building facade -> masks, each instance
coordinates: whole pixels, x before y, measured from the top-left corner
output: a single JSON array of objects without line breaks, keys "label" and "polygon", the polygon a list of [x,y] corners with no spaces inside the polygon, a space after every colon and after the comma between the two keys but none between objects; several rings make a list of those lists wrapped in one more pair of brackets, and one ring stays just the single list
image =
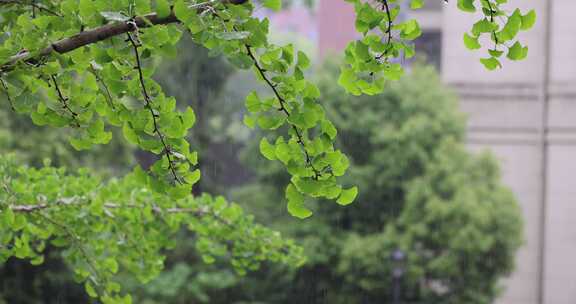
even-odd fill
[{"label": "building facade", "polygon": [[[536,10],[539,19],[532,30],[521,34],[521,40],[530,47],[528,60],[517,62],[505,61],[503,69],[488,73],[478,61],[484,53],[467,50],[462,43],[463,32],[470,29],[475,19],[457,9],[455,1],[428,0],[429,6],[410,17],[419,19],[425,33],[417,43],[417,48],[428,55],[438,67],[445,82],[459,94],[461,107],[468,116],[468,144],[471,150],[491,150],[500,160],[504,182],[513,190],[520,203],[525,223],[525,244],[518,254],[515,272],[504,282],[505,290],[497,304],[576,304],[576,62],[576,22],[571,22],[572,12],[576,11],[576,0],[509,1],[509,6]],[[318,12],[320,53],[325,54],[331,51],[342,51],[346,42],[355,37],[351,6],[343,0],[320,0]]]}]

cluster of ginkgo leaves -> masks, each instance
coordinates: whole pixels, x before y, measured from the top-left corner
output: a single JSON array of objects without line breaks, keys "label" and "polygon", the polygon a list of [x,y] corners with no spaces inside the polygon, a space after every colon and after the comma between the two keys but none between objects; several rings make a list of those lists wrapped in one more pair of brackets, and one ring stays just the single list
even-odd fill
[{"label": "cluster of ginkgo leaves", "polygon": [[[3,223],[0,239],[0,257],[30,258],[35,263],[42,263],[41,252],[48,239],[68,248],[70,262],[89,293],[107,302],[130,301],[120,297],[113,298],[119,287],[108,281],[119,265],[147,280],[159,271],[161,263],[160,249],[168,247],[169,237],[183,222],[199,235],[199,251],[207,257],[228,252],[238,270],[250,268],[262,259],[296,260],[293,248],[287,251],[282,249],[285,244],[278,236],[254,224],[235,207],[227,208],[222,200],[208,197],[192,198],[191,191],[200,178],[197,154],[186,138],[196,119],[193,108],[178,105],[175,99],[164,94],[160,85],[152,79],[159,57],[176,55],[176,45],[183,34],[190,35],[194,42],[211,50],[212,55],[223,55],[238,68],[253,69],[256,76],[269,90],[265,97],[252,91],[245,100],[247,112],[244,121],[248,127],[275,131],[261,140],[260,151],[265,158],[282,163],[292,178],[285,189],[288,213],[301,219],[313,215],[306,205],[308,199],[333,200],[343,206],[355,201],[359,189],[352,185],[342,185],[337,179],[347,172],[349,159],[334,146],[337,130],[324,113],[318,88],[304,76],[311,63],[307,56],[292,45],[276,46],[268,42],[269,20],[254,16],[257,6],[281,10],[281,0],[92,0],[0,0],[0,88],[15,112],[29,115],[36,124],[61,128],[70,135],[70,142],[76,149],[89,149],[92,145],[109,143],[112,135],[111,128],[120,128],[127,141],[159,157],[146,173],[139,168],[125,179],[105,185],[95,184],[93,178],[84,175],[69,177],[54,169],[2,171],[5,191],[0,199],[0,213]],[[414,55],[413,41],[422,33],[416,20],[400,21],[401,0],[346,0],[355,4],[357,17],[356,26],[363,38],[350,44],[345,53],[345,62],[339,82],[351,94],[376,94],[382,90],[384,81],[401,77],[403,68],[397,59]],[[528,49],[518,43],[508,46],[519,30],[528,29],[534,22],[534,13],[507,15],[501,7],[505,0],[458,0],[458,8],[470,12],[480,8],[485,16],[464,39],[468,48],[478,48],[478,37],[488,32],[495,43],[488,59],[482,61],[489,69],[499,65],[498,58],[507,46],[509,59],[523,59]],[[409,5],[415,10],[423,5],[423,0],[412,0]],[[212,237],[225,242],[216,245],[206,240]],[[229,241],[241,244],[230,251]],[[239,217],[244,228],[234,227]],[[195,217],[205,218],[198,225]],[[139,254],[149,254],[139,261]]]},{"label": "cluster of ginkgo leaves", "polygon": [[[367,94],[373,95],[382,91],[385,81],[398,79],[404,73],[400,59],[413,57],[415,53],[413,41],[423,33],[417,20],[401,17],[404,5],[414,11],[423,8],[426,0],[374,0],[370,1],[358,0],[345,0],[354,4],[356,15],[355,29],[362,34],[362,39],[350,42],[345,51],[345,65],[343,66],[339,83],[349,93],[354,95]],[[517,39],[517,33],[530,29],[536,21],[536,12],[532,10],[523,15],[519,9],[515,9],[512,13],[508,13],[503,7],[509,0],[457,0],[457,7],[464,12],[469,13],[481,12],[481,17],[473,26],[470,33],[464,33],[464,43],[467,48],[472,50],[481,49],[482,36],[487,36],[492,45],[488,50],[488,57],[479,60],[487,69],[492,70],[501,67],[500,58],[504,53],[509,60],[521,60],[527,57],[528,47],[521,44]]]},{"label": "cluster of ginkgo leaves", "polygon": [[228,260],[239,274],[256,269],[262,261],[280,262],[293,266],[301,265],[304,261],[302,249],[289,240],[282,239],[279,233],[254,223],[252,216],[246,214],[239,205],[227,202],[224,198],[205,195],[198,197],[189,196],[177,200],[142,186],[148,177],[146,173],[138,169],[123,178],[105,183],[85,170],[75,173],[68,173],[63,169],[48,167],[34,169],[16,165],[11,157],[0,156],[0,200],[2,209],[0,216],[0,264],[12,256],[21,259],[29,259],[34,266],[44,262],[44,251],[47,246],[63,248],[63,258],[72,268],[77,281],[84,284],[88,295],[100,298],[105,303],[130,303],[130,295],[120,295],[121,286],[115,277],[120,270],[131,274],[144,284],[156,277],[163,268],[164,259],[162,251],[175,247],[175,234],[184,226],[195,234],[197,252],[207,264],[220,259]]},{"label": "cluster of ginkgo leaves", "polygon": [[479,39],[483,36],[488,35],[494,46],[487,50],[489,57],[480,60],[483,65],[489,70],[493,70],[502,66],[499,59],[504,53],[508,59],[515,61],[525,59],[528,54],[528,47],[523,45],[517,38],[517,34],[521,31],[529,30],[535,24],[536,18],[536,12],[532,10],[523,15],[519,9],[515,9],[510,15],[500,6],[508,1],[506,0],[498,0],[494,1],[484,0],[480,1],[480,5],[475,5],[474,1],[470,0],[459,0],[458,7],[465,12],[474,13],[480,9],[484,16],[474,24],[470,32],[464,34],[464,42],[467,48],[473,50],[482,48]]}]

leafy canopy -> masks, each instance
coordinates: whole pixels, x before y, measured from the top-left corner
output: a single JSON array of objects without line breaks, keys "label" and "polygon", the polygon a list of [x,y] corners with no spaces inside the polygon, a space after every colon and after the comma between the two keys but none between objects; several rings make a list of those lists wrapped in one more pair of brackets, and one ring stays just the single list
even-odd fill
[{"label": "leafy canopy", "polygon": [[[160,195],[173,204],[150,208],[166,212],[183,200],[186,209],[196,201],[188,197],[201,176],[197,154],[185,138],[197,120],[193,108],[179,108],[175,99],[163,93],[161,86],[152,79],[158,57],[176,55],[175,45],[184,33],[215,54],[222,54],[238,68],[252,68],[258,79],[270,88],[268,97],[252,93],[245,100],[249,113],[244,120],[248,127],[282,131],[283,135],[265,137],[259,146],[264,157],[282,163],[291,176],[285,192],[289,213],[302,219],[312,214],[305,204],[308,198],[324,198],[346,206],[354,201],[359,191],[357,187],[339,181],[349,167],[348,157],[333,146],[338,132],[319,103],[319,89],[304,77],[304,72],[311,65],[307,55],[290,45],[276,46],[267,42],[269,20],[254,17],[255,3],[244,0],[187,1],[183,0],[50,0],[30,1],[0,1],[0,25],[3,29],[0,50],[0,87],[16,112],[29,115],[36,124],[67,129],[72,147],[80,150],[111,142],[113,128],[119,128],[125,140],[144,150],[158,155],[158,161],[145,173],[137,168],[131,181],[138,184],[131,186]],[[371,1],[347,0],[354,3],[357,15],[356,26],[363,38],[350,44],[339,82],[350,94],[375,94],[381,92],[385,81],[397,79],[402,75],[402,68],[394,59],[402,56],[411,57],[414,52],[410,42],[419,36],[421,31],[416,20],[397,22],[401,7],[398,0]],[[513,60],[525,58],[528,49],[517,41],[509,47],[519,31],[531,28],[535,17],[533,11],[523,16],[518,9],[508,16],[501,7],[506,0],[458,0],[457,6],[466,13],[481,10],[484,17],[465,38],[466,45],[477,48],[478,37],[487,32],[495,43],[489,58],[481,60],[490,69],[500,66],[499,58],[504,47],[508,49],[507,57]],[[16,231],[36,228],[31,220],[42,213],[22,211],[21,206],[49,204],[56,207],[62,199],[75,193],[65,193],[47,201],[34,196],[17,202],[3,200],[1,209],[4,220],[12,223],[12,214],[18,213]],[[82,204],[71,218],[48,217],[42,224],[68,236],[70,249],[78,237],[65,231],[86,230],[85,223],[66,222],[86,215],[87,210]],[[108,299],[118,288],[98,285],[102,279],[86,280],[102,272],[99,263],[84,280],[88,293]],[[3,246],[3,253],[11,256],[36,258],[31,249],[18,252]],[[33,240],[33,233],[24,238],[8,233],[5,243],[18,239],[21,247]],[[260,5],[275,10],[281,9],[281,0],[263,0]],[[411,9],[422,7],[422,1],[411,1]],[[102,229],[120,222],[120,217]],[[89,254],[80,254],[88,264]]]}]

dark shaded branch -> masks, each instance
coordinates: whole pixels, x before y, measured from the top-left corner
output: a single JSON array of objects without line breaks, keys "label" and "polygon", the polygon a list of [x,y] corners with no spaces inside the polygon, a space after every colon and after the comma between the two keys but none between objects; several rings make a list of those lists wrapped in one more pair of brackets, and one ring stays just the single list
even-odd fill
[{"label": "dark shaded branch", "polygon": [[0,84],[5,92],[6,97],[9,103],[12,110],[13,111],[15,111],[14,104],[14,103],[9,92],[8,86],[7,85],[3,78],[0,77]]},{"label": "dark shaded branch", "polygon": [[[490,22],[494,22],[495,13],[496,13],[493,9],[492,5],[489,0],[485,0],[488,5],[490,12]],[[495,29],[493,32],[492,30],[492,35],[494,39],[495,44],[494,45],[494,51],[497,51],[497,48],[499,43],[496,31]]]},{"label": "dark shaded branch", "polygon": [[62,108],[70,114],[74,122],[76,127],[80,127],[80,124],[78,120],[78,114],[70,108],[68,101],[69,99],[63,95],[63,94],[59,86],[56,78],[55,75],[51,75],[51,78],[54,84],[55,88],[56,91],[61,104],[62,104]]},{"label": "dark shaded branch", "polygon": [[376,60],[379,60],[386,56],[390,50],[392,46],[391,44],[392,40],[392,33],[393,21],[391,15],[390,6],[389,8],[388,0],[382,0],[382,9],[386,12],[387,20],[387,28],[385,32],[387,36],[386,47],[385,51],[376,57]]},{"label": "dark shaded branch", "polygon": [[[62,199],[50,204],[48,203],[43,203],[31,205],[10,205],[9,207],[13,212],[26,213],[32,213],[58,207],[78,207],[88,205],[90,201],[84,202],[79,202],[72,199],[68,199],[66,200]],[[172,214],[185,213],[192,214],[198,217],[204,216],[209,213],[201,209],[183,208],[171,208],[165,209],[155,206],[152,207],[152,211],[159,214],[166,213]],[[142,206],[133,204],[124,205],[112,203],[105,203],[103,207],[110,209],[121,209],[125,208],[130,209],[136,209],[143,208],[146,206]]]}]

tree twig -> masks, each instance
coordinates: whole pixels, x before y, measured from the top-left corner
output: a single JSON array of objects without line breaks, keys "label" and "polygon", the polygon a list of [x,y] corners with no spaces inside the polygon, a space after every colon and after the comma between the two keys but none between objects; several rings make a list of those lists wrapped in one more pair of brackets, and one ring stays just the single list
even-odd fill
[{"label": "tree twig", "polygon": [[[490,22],[494,22],[494,18],[495,10],[494,12],[491,2],[490,4],[490,0],[486,0],[486,2],[488,5],[490,13]],[[494,39],[494,51],[497,51],[497,49],[499,42],[496,31],[495,30],[491,32]]]},{"label": "tree twig", "polygon": [[4,79],[0,77],[0,84],[5,92],[6,97],[9,103],[12,110],[13,111],[15,111],[14,104],[14,103],[9,92],[8,86],[7,85]]},{"label": "tree twig", "polygon": [[110,107],[115,110],[115,106],[114,105],[112,96],[109,89],[104,80],[98,73],[96,69],[92,66],[90,66],[90,69],[92,73],[95,77],[98,83],[99,82],[100,83],[103,89],[105,94],[104,94],[107,101]]},{"label": "tree twig", "polygon": [[393,21],[391,15],[390,6],[389,8],[388,0],[382,0],[382,9],[386,12],[387,20],[387,27],[385,33],[387,35],[386,48],[381,54],[376,57],[376,61],[381,59],[385,56],[387,56],[391,48],[392,37],[392,33]]},{"label": "tree twig", "polygon": [[62,15],[55,11],[48,8],[43,5],[36,3],[36,0],[33,0],[29,2],[27,2],[19,0],[0,0],[0,5],[17,5],[28,6],[32,7],[33,18],[34,16],[35,18],[35,12],[36,10],[43,11],[50,14],[55,16],[62,17]]},{"label": "tree twig", "polygon": [[62,105],[62,108],[68,112],[71,116],[73,121],[74,121],[76,127],[80,127],[80,124],[78,120],[78,114],[74,111],[71,108],[68,102],[69,98],[65,97],[62,92],[58,84],[58,82],[55,75],[51,75],[51,78],[53,82],[59,99]]},{"label": "tree twig", "polygon": [[[167,143],[164,134],[160,130],[158,122],[158,114],[156,114],[152,106],[152,100],[147,90],[145,83],[142,69],[142,65],[138,49],[140,45],[132,35],[129,31],[127,34],[128,40],[132,46],[134,52],[135,58],[135,68],[138,72],[139,82],[140,82],[142,94],[145,102],[145,106],[148,110],[153,120],[154,132],[159,138],[163,147],[165,155],[166,155],[168,162],[169,169],[174,178],[177,183],[181,184],[183,183],[180,179],[176,171],[174,160],[172,158],[171,149]],[[131,26],[134,33],[138,33],[138,27],[134,21],[132,21]]]},{"label": "tree twig", "polygon": [[67,234],[84,259],[91,271],[95,276],[94,280],[98,288],[100,288],[102,283],[104,283],[100,281],[105,279],[100,273],[93,260],[89,255],[80,238],[74,231],[64,224],[60,223],[39,211],[38,215],[43,218],[47,221],[58,227],[63,230],[65,234]]}]

